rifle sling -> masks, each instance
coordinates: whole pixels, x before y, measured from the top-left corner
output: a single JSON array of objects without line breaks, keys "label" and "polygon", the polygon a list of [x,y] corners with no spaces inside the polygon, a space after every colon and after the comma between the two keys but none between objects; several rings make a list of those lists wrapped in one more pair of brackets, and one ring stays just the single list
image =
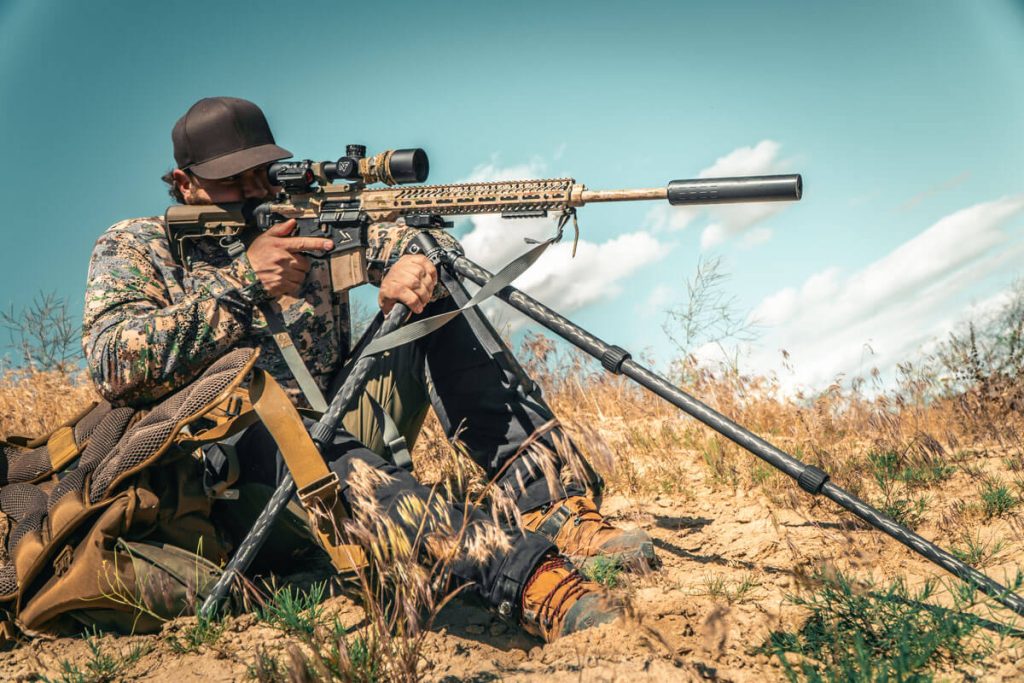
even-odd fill
[{"label": "rifle sling", "polygon": [[310,406],[318,412],[323,413],[329,408],[327,402],[317,383],[306,366],[285,327],[281,314],[274,310],[266,303],[260,307],[279,350]]},{"label": "rifle sling", "polygon": [[310,519],[311,528],[338,571],[350,571],[366,563],[365,555],[360,547],[343,543],[340,531],[341,521],[347,516],[340,493],[340,483],[336,474],[328,469],[299,414],[280,385],[264,370],[256,370],[250,383],[250,399],[256,412],[276,443],[298,490],[297,494]]},{"label": "rifle sling", "polygon": [[310,436],[299,414],[280,385],[265,370],[255,370],[248,390],[253,407],[275,441],[299,491],[328,478],[331,473]]},{"label": "rifle sling", "polygon": [[381,426],[383,443],[395,465],[411,472],[413,468],[413,464],[406,440],[389,414],[371,394],[367,393],[365,397],[368,401],[375,418]]},{"label": "rifle sling", "polygon": [[412,322],[392,332],[376,338],[363,349],[362,356],[377,354],[423,337],[443,326],[466,310],[478,305],[510,284],[538,260],[545,250],[561,236],[559,235],[542,242],[509,263],[485,283],[478,292],[463,305],[455,310]]}]

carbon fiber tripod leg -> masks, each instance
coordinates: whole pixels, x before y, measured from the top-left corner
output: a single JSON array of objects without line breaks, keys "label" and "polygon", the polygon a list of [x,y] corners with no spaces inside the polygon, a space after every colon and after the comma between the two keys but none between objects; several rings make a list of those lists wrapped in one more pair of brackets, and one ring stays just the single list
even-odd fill
[{"label": "carbon fiber tripod leg", "polygon": [[[518,384],[518,390],[550,411],[550,408],[543,399],[540,389],[527,373],[487,319],[476,306],[463,311],[463,315],[474,334],[485,350],[490,355],[500,364],[505,371],[515,377]],[[471,297],[449,264],[442,261],[436,264],[440,280],[460,308],[464,307]],[[592,498],[599,506],[605,485],[603,478],[593,467],[583,454],[578,453],[578,462],[586,479],[585,484],[590,490]],[[437,242],[427,233],[421,233],[416,239],[426,251]]]},{"label": "carbon fiber tripod leg", "polygon": [[[263,510],[231,559],[199,610],[199,615],[204,618],[215,616],[235,579],[247,571],[256,554],[266,541],[273,523],[283,510],[295,492],[295,485],[291,473],[286,473]],[[355,361],[353,368],[321,418],[309,431],[320,451],[332,441],[336,430],[344,415],[359,395],[363,393],[370,378],[370,373],[376,357],[363,355]],[[400,327],[409,311],[404,305],[396,303],[375,336],[380,337]]]},{"label": "carbon fiber tripod leg", "polygon": [[[830,481],[828,474],[816,467],[807,465],[781,450],[684,392],[667,380],[632,360],[630,354],[620,347],[608,344],[512,286],[505,286],[496,295],[514,308],[600,361],[605,369],[616,374],[622,373],[797,481],[801,488],[813,495],[822,495],[960,579],[974,586],[1017,614],[1024,615],[1024,599],[988,576],[967,565],[946,551],[901,525]],[[450,263],[456,272],[480,286],[492,277],[490,273],[466,258],[445,252],[440,258]]]}]

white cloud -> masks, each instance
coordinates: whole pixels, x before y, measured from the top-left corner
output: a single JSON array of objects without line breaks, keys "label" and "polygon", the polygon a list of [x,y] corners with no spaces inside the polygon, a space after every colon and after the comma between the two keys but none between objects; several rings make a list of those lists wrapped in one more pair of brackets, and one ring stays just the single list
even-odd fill
[{"label": "white cloud", "polygon": [[650,318],[661,315],[664,312],[671,306],[677,294],[677,288],[666,284],[658,284],[653,287],[648,295],[642,303],[638,304],[635,308],[636,313],[645,318]]},{"label": "white cloud", "polygon": [[744,248],[751,248],[757,245],[769,241],[773,235],[773,231],[765,227],[756,227],[751,230],[741,238],[740,246]]},{"label": "white cloud", "polygon": [[[756,368],[775,366],[777,349],[786,349],[793,357],[796,376],[781,377],[785,383],[820,389],[840,373],[863,373],[872,365],[885,370],[912,356],[928,340],[949,330],[953,323],[968,311],[962,307],[954,314],[954,302],[965,290],[992,274],[1002,266],[1024,256],[1024,244],[1011,238],[1005,227],[1012,218],[1024,212],[1024,194],[978,204],[950,214],[865,268],[845,276],[838,268],[829,268],[812,276],[798,288],[786,288],[766,297],[751,315],[765,325],[775,327],[769,350],[754,358]],[[864,345],[869,345],[876,355],[866,359]]]},{"label": "white cloud", "polygon": [[521,179],[535,179],[545,172],[547,165],[542,159],[536,157],[532,159],[528,163],[511,166],[501,166],[495,154],[488,163],[476,166],[467,178],[457,182],[474,182],[503,181]]},{"label": "white cloud", "polygon": [[703,208],[694,206],[673,206],[664,201],[653,205],[644,219],[644,224],[654,231],[679,231],[684,229],[694,220],[703,214]]},{"label": "white cloud", "polygon": [[778,154],[781,148],[780,144],[771,140],[763,140],[752,147],[741,147],[716,160],[711,166],[702,170],[699,177],[706,178],[729,176],[745,176],[760,175],[771,171],[778,166]]},{"label": "white cloud", "polygon": [[640,268],[662,258],[667,251],[650,233],[634,232],[621,235],[601,244],[580,240],[575,258],[571,256],[572,246],[571,239],[552,245],[534,265],[517,280],[517,286],[557,310],[566,312],[576,310],[596,301],[617,295],[621,290],[621,282]]},{"label": "white cloud", "polygon": [[[674,206],[659,203],[648,212],[645,223],[653,231],[676,231],[684,229],[704,214],[712,220],[701,233],[701,247],[706,250],[722,244],[734,238],[742,237],[741,246],[748,248],[764,242],[771,238],[773,232],[763,227],[753,229],[761,223],[782,211],[788,206],[789,202],[761,202],[757,203],[696,206]],[[780,144],[771,140],[763,140],[753,146],[738,148],[719,158],[712,165],[699,172],[699,178],[769,175],[792,172],[792,162],[779,158]]]},{"label": "white cloud", "polygon": [[[621,234],[606,242],[596,243],[580,238],[575,257],[571,255],[573,231],[570,224],[562,242],[551,245],[536,263],[515,282],[516,286],[565,315],[591,303],[613,297],[621,291],[623,281],[643,267],[664,257],[672,247],[661,243],[649,232],[642,230]],[[504,219],[497,215],[478,215],[471,218],[472,229],[460,239],[467,256],[493,272],[500,268],[527,249],[524,238],[543,240],[555,234],[556,217],[533,219]],[[493,161],[488,164],[477,167],[466,182],[480,181],[536,178],[545,171],[545,164],[537,159],[529,164],[502,168]]]},{"label": "white cloud", "polygon": [[[779,213],[788,206],[789,202],[761,202],[757,203],[711,206],[707,209],[714,223],[706,228],[701,237],[702,248],[706,249],[742,235],[756,225]],[[790,162],[777,158],[782,146],[773,140],[763,140],[752,147],[741,147],[718,159],[709,167],[701,171],[700,178],[769,175],[792,171],[787,167]]]}]

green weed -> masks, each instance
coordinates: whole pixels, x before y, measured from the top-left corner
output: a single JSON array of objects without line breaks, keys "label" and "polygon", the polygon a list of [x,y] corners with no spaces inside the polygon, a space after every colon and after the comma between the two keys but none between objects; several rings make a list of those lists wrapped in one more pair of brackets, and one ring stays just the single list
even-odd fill
[{"label": "green weed", "polygon": [[1012,493],[1007,485],[1000,478],[991,478],[984,483],[980,493],[984,514],[989,518],[1003,516],[1019,505],[1021,501]]},{"label": "green weed", "polygon": [[930,499],[926,495],[914,498],[894,497],[888,498],[878,506],[880,511],[902,525],[914,530],[922,521]]},{"label": "green weed", "polygon": [[187,626],[179,633],[169,636],[167,640],[168,646],[174,654],[184,654],[198,651],[201,647],[211,645],[217,641],[224,630],[224,622],[217,618],[198,615],[194,624]]},{"label": "green weed", "polygon": [[[988,650],[973,637],[979,622],[973,615],[959,612],[959,595],[956,610],[934,608],[926,603],[934,591],[935,585],[930,583],[914,594],[910,593],[902,580],[895,581],[882,591],[856,590],[847,577],[840,573],[834,576],[818,574],[815,578],[822,582],[819,590],[807,598],[790,596],[790,601],[809,610],[810,616],[798,631],[773,633],[759,651],[778,657],[789,680],[817,681],[917,681],[930,680],[935,670],[946,665],[963,666],[979,661],[986,656]],[[790,655],[799,655],[797,662]]]},{"label": "green weed", "polygon": [[41,675],[39,680],[49,683],[106,683],[125,679],[123,673],[142,657],[153,649],[153,644],[137,643],[129,646],[127,653],[121,652],[113,654],[104,650],[97,641],[101,634],[94,628],[91,632],[87,630],[83,636],[89,651],[89,656],[82,667],[65,659],[60,659],[60,674],[55,680]]},{"label": "green weed", "polygon": [[257,610],[259,619],[288,633],[308,637],[313,636],[323,616],[323,601],[325,590],[325,583],[314,583],[307,592],[288,586],[275,590],[269,601]]},{"label": "green weed", "polygon": [[929,499],[926,495],[914,496],[909,492],[912,486],[907,480],[917,482],[907,469],[901,466],[898,455],[892,452],[870,453],[868,459],[870,470],[882,495],[875,503],[880,511],[898,523],[914,530],[921,522],[928,507]]},{"label": "green weed", "polygon": [[889,451],[870,453],[868,457],[869,468],[876,480],[899,481],[911,488],[931,485],[946,480],[956,472],[955,466],[933,461],[916,462],[904,461],[897,453]]},{"label": "green weed", "polygon": [[262,683],[273,683],[287,678],[287,670],[276,656],[272,654],[263,645],[257,645],[255,661],[247,667],[247,677]]},{"label": "green weed", "polygon": [[1024,471],[1024,454],[1017,452],[1010,456],[1007,456],[1002,459],[1005,466],[1012,472],[1020,472]]},{"label": "green weed", "polygon": [[720,485],[737,486],[738,475],[735,465],[723,447],[721,442],[718,438],[712,437],[705,442],[705,447],[701,453],[703,461],[710,471],[713,483]]},{"label": "green weed", "polygon": [[375,642],[362,636],[350,637],[340,622],[336,619],[333,625],[333,638],[324,663],[334,677],[340,680],[362,683],[375,683],[383,679],[383,665],[382,655]]},{"label": "green weed", "polygon": [[1006,545],[1003,539],[998,539],[988,542],[983,542],[977,534],[973,536],[966,534],[962,538],[962,543],[951,547],[950,552],[956,557],[965,563],[977,568],[983,568],[993,563],[1006,550]]},{"label": "green weed", "polygon": [[755,589],[761,585],[751,574],[745,574],[739,582],[731,584],[720,575],[713,575],[709,574],[704,577],[702,584],[703,590],[697,594],[706,595],[715,600],[723,600],[729,604],[733,604],[740,601]]},{"label": "green weed", "polygon": [[610,589],[619,586],[622,581],[622,567],[616,560],[605,557],[596,557],[584,567],[584,573],[587,578]]}]

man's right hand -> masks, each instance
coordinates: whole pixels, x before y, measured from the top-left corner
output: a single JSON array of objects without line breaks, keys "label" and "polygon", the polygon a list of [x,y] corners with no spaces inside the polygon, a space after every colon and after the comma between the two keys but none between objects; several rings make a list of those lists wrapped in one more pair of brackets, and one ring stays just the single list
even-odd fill
[{"label": "man's right hand", "polygon": [[299,292],[310,266],[308,258],[300,252],[324,251],[333,248],[333,241],[326,239],[307,237],[289,237],[296,225],[296,221],[292,219],[273,226],[252,241],[246,253],[252,268],[266,291],[272,298],[288,295],[295,296]]}]

